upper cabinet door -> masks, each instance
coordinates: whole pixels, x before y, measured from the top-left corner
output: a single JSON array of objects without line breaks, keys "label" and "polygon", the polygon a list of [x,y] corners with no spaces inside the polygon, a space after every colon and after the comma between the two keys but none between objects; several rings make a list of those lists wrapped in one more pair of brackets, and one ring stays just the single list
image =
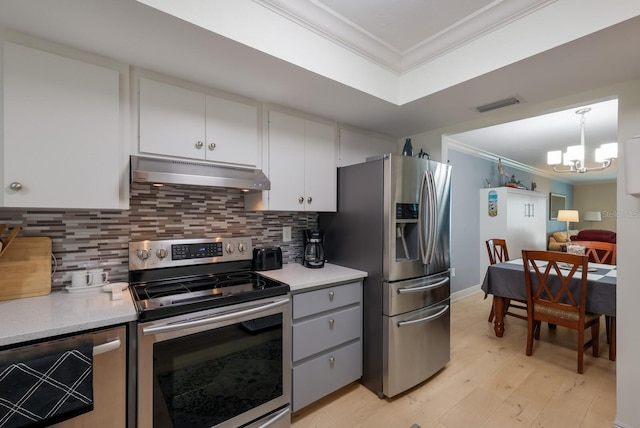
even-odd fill
[{"label": "upper cabinet door", "polygon": [[305,154],[305,120],[275,111],[269,111],[269,157],[270,161],[269,174],[269,179],[271,183],[271,189],[269,193],[268,210],[304,211],[305,189],[305,166],[304,162]]},{"label": "upper cabinet door", "polygon": [[233,101],[217,97],[206,96],[206,159],[215,162],[243,165],[254,167],[258,166],[258,113],[257,106]]},{"label": "upper cabinet door", "polygon": [[139,152],[182,157],[205,160],[205,95],[200,93],[140,77],[139,112]]},{"label": "upper cabinet door", "polygon": [[305,207],[307,211],[336,211],[337,203],[337,151],[334,126],[307,120],[305,124]]},{"label": "upper cabinet door", "polygon": [[[261,204],[257,204],[251,195],[250,205],[266,210],[303,211],[336,211],[337,149],[334,126],[271,110],[269,114],[268,150],[269,162],[268,176],[271,182],[271,191],[263,192]],[[266,194],[268,199],[264,200]]]},{"label": "upper cabinet door", "polygon": [[121,202],[127,198],[121,197],[122,182],[125,178],[123,160],[123,143],[120,137],[120,114],[119,71],[6,42],[3,46],[4,136],[2,163],[3,171],[2,205],[7,207],[116,209],[125,207]]},{"label": "upper cabinet door", "polygon": [[258,117],[257,105],[244,103],[205,94],[140,77],[139,131],[140,135],[139,149],[141,153],[146,153],[185,158],[243,167],[257,167],[259,162]]}]

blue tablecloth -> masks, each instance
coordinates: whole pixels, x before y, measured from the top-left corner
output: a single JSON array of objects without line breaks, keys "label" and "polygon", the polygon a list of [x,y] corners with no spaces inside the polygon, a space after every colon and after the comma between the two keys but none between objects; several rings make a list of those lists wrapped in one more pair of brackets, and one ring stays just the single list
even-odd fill
[{"label": "blue tablecloth", "polygon": [[[616,316],[616,266],[599,264],[589,263],[590,270],[595,267],[594,272],[588,271],[586,307],[586,311],[605,315]],[[508,262],[491,265],[488,268],[481,289],[487,294],[513,299],[526,300],[526,289],[522,259],[515,259]],[[579,284],[579,278],[574,277],[570,286],[578,288]]]}]

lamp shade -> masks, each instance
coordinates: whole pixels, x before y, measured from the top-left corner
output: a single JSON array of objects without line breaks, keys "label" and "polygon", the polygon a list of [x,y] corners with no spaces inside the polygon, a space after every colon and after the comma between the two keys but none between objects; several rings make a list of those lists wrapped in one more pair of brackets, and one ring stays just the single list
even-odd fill
[{"label": "lamp shade", "polygon": [[557,217],[557,221],[575,222],[579,222],[579,214],[578,210],[559,210],[558,213]]},{"label": "lamp shade", "polygon": [[583,217],[583,220],[586,221],[601,221],[602,219],[601,212],[586,212]]}]

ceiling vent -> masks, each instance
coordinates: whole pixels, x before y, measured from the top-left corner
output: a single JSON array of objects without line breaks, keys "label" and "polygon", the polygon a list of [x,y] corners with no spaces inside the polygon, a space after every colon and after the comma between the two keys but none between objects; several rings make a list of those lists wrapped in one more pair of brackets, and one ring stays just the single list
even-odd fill
[{"label": "ceiling vent", "polygon": [[480,106],[476,107],[476,110],[481,113],[493,110],[512,105],[521,103],[519,99],[514,97],[510,97],[502,100],[497,101]]}]

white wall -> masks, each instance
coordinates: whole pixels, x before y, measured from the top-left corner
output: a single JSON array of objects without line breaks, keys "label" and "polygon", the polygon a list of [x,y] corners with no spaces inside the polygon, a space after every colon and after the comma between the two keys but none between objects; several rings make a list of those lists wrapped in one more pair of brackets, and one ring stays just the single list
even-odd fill
[{"label": "white wall", "polygon": [[[640,323],[637,316],[638,304],[640,300],[640,286],[637,281],[640,276],[640,263],[638,263],[638,243],[640,243],[640,199],[625,195],[624,164],[624,148],[621,144],[619,171],[617,185],[617,261],[618,265],[617,288],[617,336],[618,340],[617,365],[617,414],[615,427],[640,427],[640,412],[638,408],[638,398],[640,391]],[[640,80],[619,87],[618,141],[621,143],[640,133]],[[634,159],[636,166],[640,159]]]},{"label": "white wall", "polygon": [[339,167],[365,162],[368,157],[389,153],[399,153],[396,146],[395,140],[389,137],[341,124],[340,123],[338,128],[339,136]]},{"label": "white wall", "polygon": [[[586,229],[598,229],[616,231],[616,206],[617,202],[616,193],[616,182],[608,182],[606,183],[593,183],[574,185],[573,202],[573,209],[578,210],[581,221],[572,225],[573,228],[581,230]],[[582,220],[585,213],[590,211],[595,212],[601,212],[602,221],[598,222],[591,222]]]}]

